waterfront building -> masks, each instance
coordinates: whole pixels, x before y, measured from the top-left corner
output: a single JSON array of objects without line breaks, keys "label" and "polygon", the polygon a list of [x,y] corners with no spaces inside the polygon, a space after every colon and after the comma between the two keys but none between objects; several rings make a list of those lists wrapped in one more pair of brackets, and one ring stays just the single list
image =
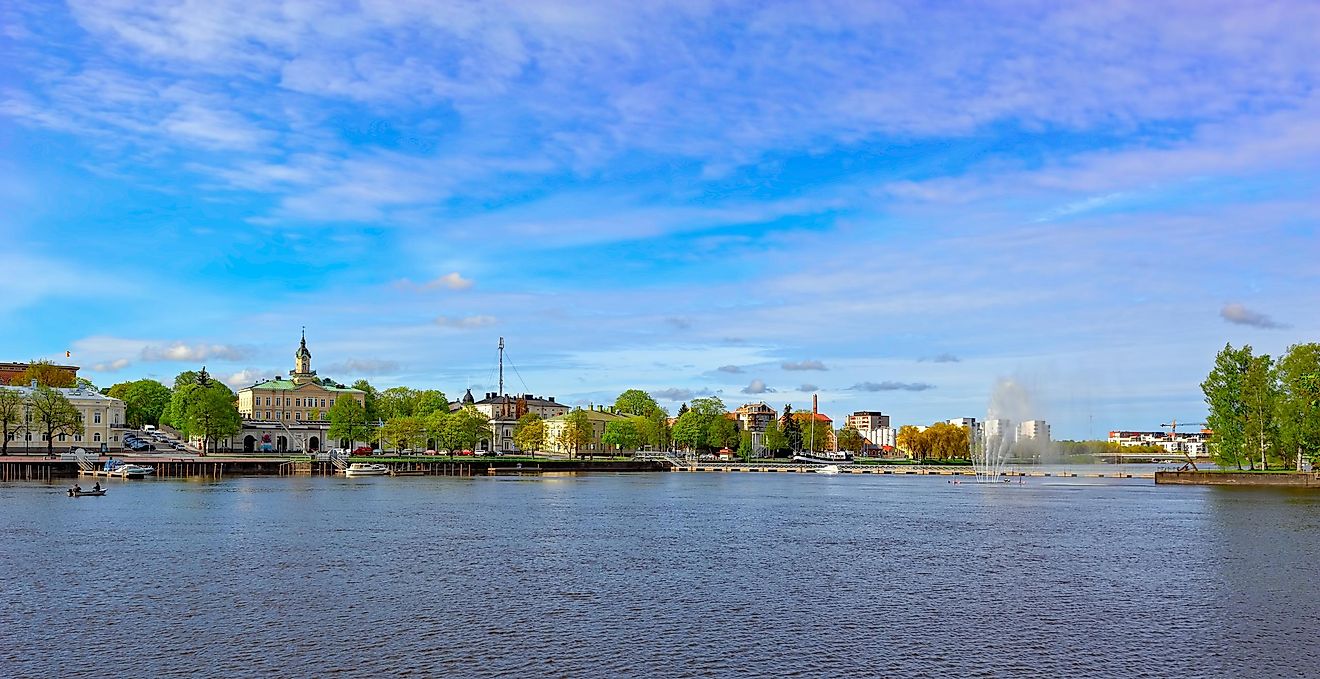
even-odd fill
[{"label": "waterfront building", "polygon": [[[82,448],[90,452],[114,452],[122,450],[122,436],[126,426],[126,406],[122,400],[103,395],[91,387],[52,388],[65,397],[81,415],[84,432],[80,434],[56,434],[53,450],[66,451]],[[25,415],[26,426],[20,431],[10,433],[9,452],[45,452],[47,445],[46,434],[29,410]],[[38,387],[35,382],[26,386],[0,385],[0,389],[17,392],[26,401]]]},{"label": "waterfront building", "polygon": [[[24,362],[0,362],[0,385],[7,385],[12,383],[14,379],[18,377],[29,368],[30,363]],[[76,382],[79,367],[75,366],[61,365],[52,365],[48,367],[68,374],[72,381]]]},{"label": "waterfront building", "polygon": [[[316,451],[325,448],[329,425],[329,412],[338,398],[352,398],[365,407],[366,392],[345,386],[329,378],[319,376],[311,367],[312,355],[306,346],[305,332],[295,353],[295,366],[287,378],[280,376],[258,382],[238,392],[238,410],[244,421],[243,432],[227,442],[220,442],[221,447],[240,448],[246,452],[269,450],[280,452],[291,450]],[[340,441],[341,447],[348,447],[354,442]]]},{"label": "waterfront building", "polygon": [[896,446],[896,432],[891,426],[891,417],[879,411],[857,411],[847,416],[844,427],[854,427],[868,443],[875,448],[882,450],[887,447],[892,448]]},{"label": "waterfront building", "polygon": [[1051,439],[1049,424],[1043,420],[1028,420],[1020,423],[1017,428],[1017,441],[1022,442],[1032,441],[1033,442],[1049,442]]},{"label": "waterfront building", "polygon": [[557,402],[553,396],[542,397],[531,394],[507,395],[500,395],[495,392],[487,392],[482,400],[476,401],[469,388],[461,400],[448,404],[451,413],[470,405],[490,420],[492,437],[488,444],[490,449],[505,452],[515,452],[519,449],[514,445],[513,434],[519,418],[532,412],[547,420],[554,417],[568,413],[571,409],[566,405]]},{"label": "waterfront building", "polygon": [[833,420],[822,413],[818,412],[814,414],[816,421],[827,425],[824,430],[828,432],[824,442],[817,440],[813,443],[806,440],[810,435],[810,429],[807,425],[812,421],[813,413],[808,411],[795,411],[793,416],[802,428],[804,437],[803,446],[808,447],[814,446],[814,450],[827,451],[837,450],[837,441],[833,426]]},{"label": "waterfront building", "polygon": [[1208,455],[1207,444],[1213,434],[1212,430],[1203,428],[1198,432],[1178,432],[1174,434],[1164,431],[1109,431],[1108,442],[1124,447],[1158,446],[1172,455],[1187,455],[1194,458],[1202,458]]},{"label": "waterfront building", "polygon": [[763,402],[744,404],[729,414],[740,431],[750,432],[753,455],[762,456],[766,453],[764,442],[765,430],[770,423],[778,419],[778,412],[772,407]]},{"label": "waterfront building", "polygon": [[1016,440],[1016,432],[1012,420],[1004,418],[990,418],[985,421],[982,426],[982,432],[985,439],[989,440],[993,439],[1000,442],[1011,443]]},{"label": "waterfront building", "polygon": [[[613,406],[600,405],[579,409],[546,419],[546,439],[545,446],[547,451],[566,454],[591,455],[614,454],[618,452],[628,453],[634,451],[617,451],[614,446],[601,442],[607,423],[628,420],[630,416],[617,412]],[[575,451],[570,447],[562,446],[559,439],[566,426],[569,415],[580,410],[585,413],[590,426],[589,442],[579,447]]]}]

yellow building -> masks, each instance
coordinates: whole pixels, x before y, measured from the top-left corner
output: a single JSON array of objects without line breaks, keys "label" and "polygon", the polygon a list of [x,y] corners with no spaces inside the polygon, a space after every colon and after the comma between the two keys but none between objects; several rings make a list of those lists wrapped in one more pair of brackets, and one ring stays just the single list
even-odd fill
[{"label": "yellow building", "polygon": [[338,398],[352,398],[365,407],[365,393],[360,390],[349,388],[330,379],[318,377],[311,367],[311,354],[307,347],[304,333],[295,357],[295,368],[287,378],[280,377],[260,382],[238,391],[238,411],[245,420],[283,423],[289,425],[300,423],[328,422],[330,409]]},{"label": "yellow building", "polygon": [[[601,442],[608,422],[629,420],[629,416],[619,413],[611,406],[596,406],[578,410],[545,419],[546,431],[545,449],[549,452],[568,454],[589,455],[614,454],[618,452],[615,446]],[[568,419],[573,412],[584,411],[590,429],[589,440],[575,450],[560,443],[560,436],[568,424]]]},{"label": "yellow building", "polygon": [[[103,395],[91,388],[52,388],[67,399],[81,416],[84,432],[80,434],[56,433],[53,450],[64,451],[82,448],[90,452],[109,452],[122,450],[122,434],[126,426],[126,406],[122,400]],[[9,452],[29,453],[38,451],[45,452],[47,446],[46,435],[35,420],[30,408],[25,405],[24,426],[9,435]],[[36,388],[35,382],[28,386],[0,386],[0,388],[16,392],[26,401],[31,398]]]}]

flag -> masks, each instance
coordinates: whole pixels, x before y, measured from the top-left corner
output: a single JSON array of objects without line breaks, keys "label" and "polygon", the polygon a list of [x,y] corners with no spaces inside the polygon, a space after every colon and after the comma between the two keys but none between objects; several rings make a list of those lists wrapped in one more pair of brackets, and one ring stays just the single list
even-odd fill
[{"label": "flag", "polygon": [[71,356],[71,352],[67,350],[66,351],[66,358],[70,358]]}]

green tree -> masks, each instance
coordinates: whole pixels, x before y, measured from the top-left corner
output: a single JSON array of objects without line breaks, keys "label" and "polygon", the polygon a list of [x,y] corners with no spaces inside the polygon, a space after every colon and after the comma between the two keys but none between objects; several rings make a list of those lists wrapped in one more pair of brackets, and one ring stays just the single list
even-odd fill
[{"label": "green tree", "polygon": [[242,422],[237,410],[234,394],[228,387],[221,383],[213,381],[201,382],[197,384],[184,387],[182,391],[187,392],[182,405],[182,430],[185,436],[202,438],[201,450],[205,453],[208,449],[208,444],[222,437],[230,436],[242,430]]},{"label": "green tree", "polygon": [[813,416],[810,411],[799,411],[794,413],[792,419],[800,430],[801,444],[811,450],[818,451],[827,449],[833,432],[829,423]]},{"label": "green tree", "polygon": [[28,401],[35,431],[45,434],[47,455],[52,455],[55,437],[61,434],[70,435],[79,435],[84,433],[82,415],[63,394],[53,388],[40,386],[30,394]]},{"label": "green tree", "polygon": [[1250,344],[1235,350],[1231,342],[1214,357],[1214,365],[1201,385],[1209,412],[1204,424],[1215,433],[1210,439],[1210,453],[1219,466],[1236,466],[1241,470],[1243,464],[1250,465],[1253,460],[1247,440],[1247,414],[1250,406],[1247,391],[1247,373],[1254,369]]},{"label": "green tree", "polygon": [[570,451],[570,456],[575,456],[582,446],[590,444],[592,440],[592,426],[590,420],[585,411],[576,408],[565,416],[565,424],[558,433],[557,443],[562,449]]},{"label": "green tree", "polygon": [[330,425],[328,429],[328,437],[334,439],[347,440],[350,447],[357,441],[367,441],[371,437],[372,428],[366,417],[366,411],[362,404],[351,396],[341,394],[335,400],[329,411]]},{"label": "green tree", "polygon": [[519,450],[530,453],[533,458],[537,451],[545,445],[546,437],[546,423],[538,413],[526,413],[518,420],[513,433],[514,442]]},{"label": "green tree", "polygon": [[654,450],[669,450],[671,443],[671,430],[669,425],[667,412],[660,408],[656,408],[640,418],[636,418],[636,425],[644,440],[645,444],[649,446]]},{"label": "green tree", "polygon": [[771,420],[767,425],[764,433],[763,444],[766,449],[773,457],[789,449],[788,444],[777,420]]},{"label": "green tree", "polygon": [[1281,449],[1297,464],[1305,457],[1315,458],[1320,452],[1320,383],[1315,376],[1320,373],[1320,344],[1308,343],[1291,346],[1277,363],[1280,391],[1277,401],[1277,417]]},{"label": "green tree", "polygon": [[706,445],[713,449],[735,449],[739,443],[739,433],[734,421],[723,415],[715,415],[709,420],[706,429]]},{"label": "green tree", "polygon": [[390,419],[382,426],[381,437],[397,450],[421,448],[425,443],[427,428],[424,418],[415,416],[403,416]]},{"label": "green tree", "polygon": [[27,404],[26,400],[18,390],[0,387],[0,455],[8,455],[8,445],[10,438],[24,431],[26,422]]},{"label": "green tree", "polygon": [[621,420],[607,422],[602,437],[602,443],[613,445],[622,450],[638,450],[643,444],[643,438],[637,427],[637,422],[630,418]]},{"label": "green tree", "polygon": [[921,432],[915,425],[902,425],[896,433],[896,441],[897,447],[906,452],[911,458],[918,459],[925,456],[925,442]]},{"label": "green tree", "polygon": [[438,411],[448,412],[449,402],[445,394],[439,390],[430,389],[426,390],[421,390],[416,392],[413,410],[413,414],[419,416],[427,416]]},{"label": "green tree", "polygon": [[615,407],[620,413],[639,416],[646,415],[653,411],[659,409],[659,405],[647,392],[637,389],[628,389],[620,394],[614,403]]},{"label": "green tree", "polygon": [[838,431],[837,436],[838,445],[840,449],[850,451],[856,454],[861,452],[866,442],[865,439],[855,427],[850,426],[846,426]]},{"label": "green tree", "polygon": [[803,432],[798,419],[793,416],[793,412],[791,404],[786,404],[783,412],[782,423],[783,432],[787,449],[791,452],[802,451],[803,441]]},{"label": "green tree", "polygon": [[475,449],[480,441],[492,436],[488,417],[469,406],[452,413],[443,418],[439,433],[438,441],[450,451],[459,450]]},{"label": "green tree", "polygon": [[139,428],[146,424],[159,425],[162,417],[171,400],[172,394],[170,389],[156,380],[144,379],[135,381],[118,383],[109,388],[106,395],[122,400],[126,408],[126,422],[130,427]]},{"label": "green tree", "polygon": [[753,439],[752,432],[748,431],[742,431],[739,435],[739,441],[737,451],[740,456],[746,461],[750,461],[754,453],[753,446]]},{"label": "green tree", "polygon": [[352,384],[351,388],[364,392],[364,406],[367,420],[373,422],[382,419],[376,405],[379,393],[366,379],[359,379]]},{"label": "green tree", "polygon": [[696,450],[704,446],[706,441],[705,420],[699,415],[691,411],[687,411],[678,416],[672,429],[672,441],[688,450]]},{"label": "green tree", "polygon": [[1243,398],[1246,418],[1244,430],[1246,448],[1254,450],[1255,454],[1250,456],[1253,468],[1258,457],[1262,471],[1268,468],[1267,458],[1278,458],[1278,427],[1275,418],[1279,393],[1277,372],[1269,355],[1253,356],[1243,381]]},{"label": "green tree", "polygon": [[75,373],[60,368],[50,361],[46,360],[31,361],[24,371],[10,379],[9,384],[19,386],[28,386],[35,380],[39,386],[52,387],[74,387],[76,383]]},{"label": "green tree", "polygon": [[380,392],[375,402],[378,417],[386,420],[413,415],[417,404],[417,392],[407,387],[400,386],[390,388]]}]

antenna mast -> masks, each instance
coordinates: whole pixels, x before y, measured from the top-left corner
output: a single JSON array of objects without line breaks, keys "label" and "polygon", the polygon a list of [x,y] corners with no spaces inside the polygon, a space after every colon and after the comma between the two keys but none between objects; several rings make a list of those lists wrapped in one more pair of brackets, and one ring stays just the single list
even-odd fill
[{"label": "antenna mast", "polygon": [[500,336],[499,341],[499,387],[498,385],[499,392],[498,396],[504,396],[504,390],[503,364],[504,342],[504,338]]}]

